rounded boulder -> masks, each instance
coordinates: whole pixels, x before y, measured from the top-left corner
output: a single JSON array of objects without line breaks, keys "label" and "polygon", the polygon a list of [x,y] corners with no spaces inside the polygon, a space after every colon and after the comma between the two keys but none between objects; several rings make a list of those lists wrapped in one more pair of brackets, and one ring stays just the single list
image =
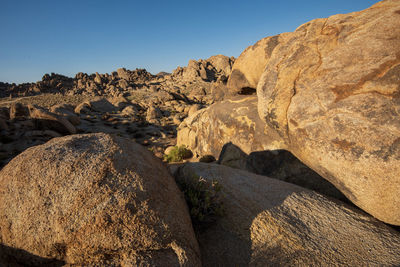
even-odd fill
[{"label": "rounded boulder", "polygon": [[21,263],[40,266],[52,262],[60,262],[64,264],[94,266],[132,266],[137,265],[200,266],[199,251],[184,198],[162,162],[141,146],[129,140],[106,134],[98,134],[75,135],[59,138],[55,138],[45,144],[28,149],[12,160],[0,173],[0,237],[1,249],[0,253]]}]

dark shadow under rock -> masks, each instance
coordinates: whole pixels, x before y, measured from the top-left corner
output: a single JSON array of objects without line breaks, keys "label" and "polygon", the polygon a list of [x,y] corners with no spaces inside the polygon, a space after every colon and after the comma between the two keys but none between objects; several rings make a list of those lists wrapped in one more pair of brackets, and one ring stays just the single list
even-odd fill
[{"label": "dark shadow under rock", "polygon": [[44,258],[33,254],[21,249],[15,248],[0,244],[0,266],[14,267],[27,266],[40,266],[57,267],[64,266],[65,262],[60,260],[49,258]]},{"label": "dark shadow under rock", "polygon": [[337,188],[314,171],[304,164],[291,153],[285,150],[270,150],[253,152],[248,155],[237,146],[231,143],[226,143],[222,149],[218,161],[219,164],[239,169],[246,170],[253,173],[266,176],[301,186],[331,197],[338,199],[347,203],[351,203]]}]

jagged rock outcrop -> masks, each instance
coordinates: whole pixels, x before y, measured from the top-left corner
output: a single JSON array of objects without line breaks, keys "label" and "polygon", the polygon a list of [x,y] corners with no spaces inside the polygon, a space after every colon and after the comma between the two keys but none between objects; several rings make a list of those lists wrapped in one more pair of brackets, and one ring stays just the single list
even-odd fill
[{"label": "jagged rock outcrop", "polygon": [[205,60],[201,59],[197,61],[195,60],[190,60],[187,67],[179,67],[173,71],[172,75],[175,79],[179,79],[185,81],[192,81],[201,80],[209,82],[216,81],[226,82],[231,72],[232,66],[235,60],[232,56],[231,58],[221,55],[217,55],[209,58]]},{"label": "jagged rock outcrop", "polygon": [[334,201],[319,194],[297,186],[274,179],[219,165],[202,163],[187,163],[177,171],[177,177],[191,177],[195,174],[210,182],[218,182],[222,189],[225,213],[213,225],[199,233],[198,237],[204,266],[360,266],[370,265],[375,266],[395,266],[400,264],[400,237],[399,233],[365,213],[338,201]]},{"label": "jagged rock outcrop", "polygon": [[36,83],[36,88],[42,93],[61,93],[69,90],[72,89],[74,82],[73,78],[67,77],[63,75],[52,73],[50,74],[52,75],[46,74],[44,75],[41,82]]},{"label": "jagged rock outcrop", "polygon": [[257,88],[259,114],[272,130],[279,134],[289,150],[301,160],[335,185],[356,205],[384,222],[400,225],[400,119],[399,115],[400,107],[400,1],[385,0],[363,11],[314,20],[299,27],[295,32],[284,35],[270,57]]},{"label": "jagged rock outcrop", "polygon": [[136,82],[138,83],[143,82],[153,77],[153,75],[152,75],[144,69],[137,69],[133,71],[127,70],[125,68],[121,68],[117,70],[118,77],[121,79],[131,82]]},{"label": "jagged rock outcrop", "polygon": [[42,80],[35,83],[23,83],[18,85],[5,83],[0,84],[0,97],[17,96],[24,96],[35,95],[43,93],[63,93],[72,89],[74,84],[74,79],[59,74],[51,73],[51,75],[45,74],[42,78]]},{"label": "jagged rock outcrop", "polygon": [[89,96],[112,95],[119,95],[137,86],[140,86],[146,82],[154,78],[155,77],[144,69],[128,70],[123,68],[119,69],[111,75],[107,74],[101,74],[97,73],[89,75],[85,73],[77,73],[74,78],[67,77],[59,74],[52,73],[51,75],[47,74],[43,76],[42,80],[35,83],[25,83],[17,85],[13,84],[3,83],[0,84],[0,97],[17,96],[28,96],[46,93],[58,93],[71,95],[78,94],[84,94]]},{"label": "jagged rock outcrop", "polygon": [[89,75],[85,73],[78,73],[75,77],[75,84],[74,89],[66,93],[70,95],[79,94],[83,94],[91,96],[119,96],[130,91],[134,90],[134,88],[142,86],[147,82],[156,77],[144,69],[128,70],[124,68],[121,68],[114,72],[110,75],[106,73],[107,74],[101,74],[97,73],[95,74]]},{"label": "jagged rock outcrop", "polygon": [[[105,134],[90,134],[88,135],[75,135],[54,139],[43,145],[30,148],[11,161],[0,173],[0,253],[25,264],[41,266],[49,261],[57,261],[68,265],[91,266],[135,266],[139,265],[200,266],[200,253],[183,196],[163,163],[143,147],[127,139]],[[7,261],[0,264],[8,265]]]}]

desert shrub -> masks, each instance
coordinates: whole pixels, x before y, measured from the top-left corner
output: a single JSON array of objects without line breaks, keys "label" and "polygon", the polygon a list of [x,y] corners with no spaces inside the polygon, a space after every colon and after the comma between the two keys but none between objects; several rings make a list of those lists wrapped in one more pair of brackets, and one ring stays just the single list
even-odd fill
[{"label": "desert shrub", "polygon": [[222,197],[221,186],[216,180],[211,182],[195,174],[188,176],[179,176],[177,179],[177,183],[182,192],[184,193],[185,199],[189,208],[190,215],[194,226],[197,230],[201,229],[216,221],[218,217],[222,216],[224,212]]},{"label": "desert shrub", "polygon": [[164,160],[168,162],[180,162],[184,159],[191,158],[193,155],[191,151],[184,146],[176,146],[166,155],[164,155]]}]

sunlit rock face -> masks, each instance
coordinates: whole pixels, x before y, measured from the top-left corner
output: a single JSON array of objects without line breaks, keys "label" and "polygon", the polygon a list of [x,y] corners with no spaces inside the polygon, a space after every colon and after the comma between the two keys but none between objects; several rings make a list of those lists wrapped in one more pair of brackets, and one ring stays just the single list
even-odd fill
[{"label": "sunlit rock face", "polygon": [[259,115],[284,141],[289,150],[305,163],[334,184],[354,203],[377,218],[388,223],[400,225],[400,65],[400,1],[388,0],[379,3],[364,11],[332,16],[326,19],[316,19],[299,27],[295,32],[280,35],[278,44],[274,49],[267,63],[257,87]]},{"label": "sunlit rock face", "polygon": [[5,256],[31,266],[48,266],[49,262],[59,262],[67,265],[88,266],[200,266],[200,254],[185,201],[175,182],[162,162],[144,147],[127,139],[102,133],[95,134],[73,135],[53,139],[42,145],[29,148],[11,161],[0,171],[0,266],[10,266],[1,260]]},{"label": "sunlit rock face", "polygon": [[246,48],[236,60],[232,68],[232,72],[228,80],[227,85],[231,94],[249,94],[256,90],[259,80],[264,70],[266,65],[272,54],[275,48],[280,42],[280,34],[275,36],[269,37],[262,39],[255,44]]},{"label": "sunlit rock face", "polygon": [[214,104],[207,108],[198,111],[184,121],[180,126],[178,132],[177,141],[178,145],[186,145],[193,151],[195,155],[205,155],[210,154],[217,158],[224,144],[231,142],[241,148],[244,152],[248,153],[255,151],[280,148],[284,145],[278,134],[265,127],[267,126],[259,117],[257,111],[257,98],[254,96],[239,96]]}]

